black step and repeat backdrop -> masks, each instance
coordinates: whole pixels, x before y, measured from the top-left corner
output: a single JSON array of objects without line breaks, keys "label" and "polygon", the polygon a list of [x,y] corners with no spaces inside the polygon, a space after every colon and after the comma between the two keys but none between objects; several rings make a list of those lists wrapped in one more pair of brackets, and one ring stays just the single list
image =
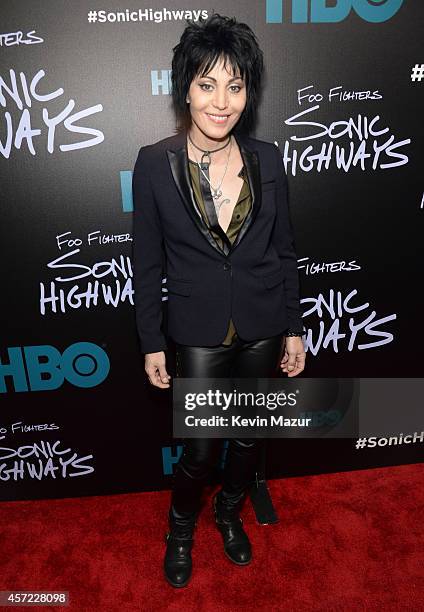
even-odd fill
[{"label": "black step and repeat backdrop", "polygon": [[[307,377],[422,377],[422,222],[424,215],[422,172],[423,49],[422,45],[423,3],[411,0],[261,0],[253,2],[215,2],[213,9],[191,2],[140,2],[46,0],[41,3],[18,0],[1,4],[0,145],[1,184],[2,312],[0,355],[0,499],[43,498],[166,489],[182,446],[172,436],[172,392],[155,389],[146,380],[136,331],[132,279],[132,171],[139,147],[159,140],[175,132],[170,93],[170,66],[173,46],[178,42],[187,18],[198,19],[217,11],[250,24],[265,53],[266,73],[256,137],[279,145],[287,171],[298,256],[307,349]],[[423,438],[418,435],[412,444],[391,444],[379,439],[372,448],[356,449],[355,440],[276,439],[268,441],[268,478],[422,461]]]}]

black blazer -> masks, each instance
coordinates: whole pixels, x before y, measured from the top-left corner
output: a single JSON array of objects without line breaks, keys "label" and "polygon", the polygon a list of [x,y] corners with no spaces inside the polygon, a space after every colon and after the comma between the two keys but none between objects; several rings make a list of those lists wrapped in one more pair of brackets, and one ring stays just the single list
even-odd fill
[{"label": "black blazer", "polygon": [[[288,207],[287,179],[279,150],[274,144],[234,133],[247,173],[252,196],[252,206],[233,244],[227,241],[222,250],[209,231],[197,206],[190,181],[185,131],[150,145],[141,147],[135,165],[132,184],[134,205],[133,256],[136,321],[143,354],[166,350],[168,334],[177,344],[211,346],[220,344],[225,338],[231,316],[240,339],[250,341],[283,333],[287,328],[302,329],[297,262]],[[167,329],[163,329],[162,276],[166,276],[167,300]]]}]

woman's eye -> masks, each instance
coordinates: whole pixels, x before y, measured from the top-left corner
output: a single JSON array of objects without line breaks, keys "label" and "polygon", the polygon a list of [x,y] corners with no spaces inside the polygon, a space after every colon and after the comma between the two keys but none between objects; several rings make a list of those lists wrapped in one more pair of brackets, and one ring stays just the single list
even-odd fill
[{"label": "woman's eye", "polygon": [[[202,83],[204,84],[200,84],[200,88],[205,91],[212,91],[209,89],[204,89],[205,87],[207,88],[212,87],[211,85],[207,83]],[[230,87],[232,89],[234,93],[238,93],[241,89],[241,86],[237,85],[234,85]],[[234,90],[235,87],[235,92]]]}]

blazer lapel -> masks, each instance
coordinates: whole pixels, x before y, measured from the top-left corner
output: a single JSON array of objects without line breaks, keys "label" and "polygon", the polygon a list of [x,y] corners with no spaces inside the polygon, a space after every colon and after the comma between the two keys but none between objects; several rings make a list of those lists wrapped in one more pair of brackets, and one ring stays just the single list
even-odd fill
[{"label": "blazer lapel", "polygon": [[210,232],[197,205],[190,179],[186,141],[186,132],[182,131],[172,138],[172,145],[166,151],[173,178],[184,205],[199,231],[211,245],[215,249],[221,254],[228,256],[240,242],[254,221],[262,204],[261,193],[261,183],[258,153],[249,147],[245,136],[234,134],[237,141],[246,171],[252,197],[252,205],[244,222],[237,235],[235,242],[231,245],[225,243],[222,250]]},{"label": "blazer lapel", "polygon": [[230,250],[230,254],[236,248],[253,223],[262,205],[262,197],[261,180],[259,158],[257,151],[249,147],[244,136],[234,134],[236,140],[239,146],[240,151],[246,171],[250,188],[252,200],[252,205],[248,214],[242,225]]}]

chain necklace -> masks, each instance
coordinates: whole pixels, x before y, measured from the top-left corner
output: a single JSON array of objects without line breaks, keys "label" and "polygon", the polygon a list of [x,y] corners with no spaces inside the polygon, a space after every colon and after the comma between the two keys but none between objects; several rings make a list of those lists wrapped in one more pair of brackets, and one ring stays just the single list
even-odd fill
[{"label": "chain necklace", "polygon": [[[188,136],[191,144],[198,149],[203,152],[200,164],[196,154],[193,148],[193,153],[197,164],[200,170],[205,178],[208,182],[210,186],[213,199],[216,200],[222,196],[222,192],[220,188],[222,184],[226,174],[229,162],[230,154],[231,154],[232,140],[231,135],[229,140],[230,146],[224,173],[219,184],[216,188],[213,187],[210,180],[201,167],[201,163],[206,163],[210,165],[211,163],[210,153],[213,153],[220,150],[224,148],[228,145],[228,142],[223,146],[218,149],[212,151],[204,150],[194,144],[189,135]],[[221,202],[214,202],[215,207],[218,215],[221,207],[224,203],[229,202],[229,199],[225,199]],[[209,162],[203,162],[203,157],[209,157]]]}]

